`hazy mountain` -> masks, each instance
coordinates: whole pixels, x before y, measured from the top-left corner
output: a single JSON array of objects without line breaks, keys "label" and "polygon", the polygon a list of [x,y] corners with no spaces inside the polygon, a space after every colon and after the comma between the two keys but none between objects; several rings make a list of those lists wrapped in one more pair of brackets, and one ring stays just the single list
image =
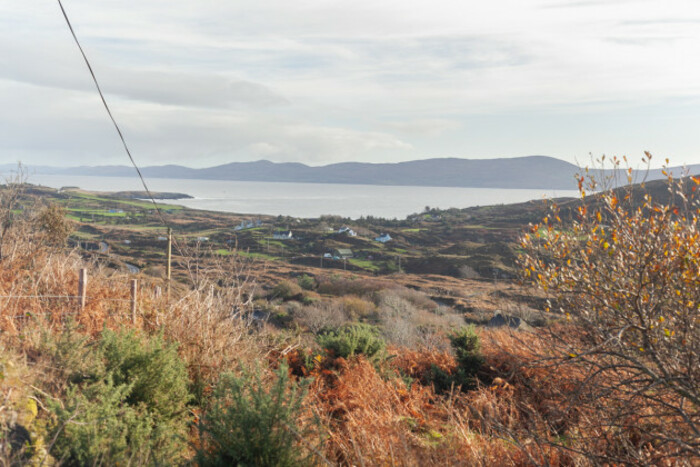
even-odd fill
[{"label": "hazy mountain", "polygon": [[[574,176],[581,171],[576,165],[555,158],[544,156],[527,156],[518,158],[478,159],[440,158],[394,163],[368,163],[350,162],[314,167],[298,163],[276,163],[264,160],[252,162],[236,162],[208,168],[197,169],[174,165],[144,167],[141,172],[148,178],[167,178],[254,181],[326,183],[458,187],[557,189],[576,189]],[[134,168],[127,166],[109,166],[62,168],[39,166],[29,168],[32,173],[102,176],[135,176]],[[649,178],[654,179],[662,177],[660,170],[650,171]],[[700,165],[688,167],[692,173],[700,172]],[[0,170],[6,171],[14,166],[0,166]],[[679,175],[682,171],[676,167],[673,172]]]}]

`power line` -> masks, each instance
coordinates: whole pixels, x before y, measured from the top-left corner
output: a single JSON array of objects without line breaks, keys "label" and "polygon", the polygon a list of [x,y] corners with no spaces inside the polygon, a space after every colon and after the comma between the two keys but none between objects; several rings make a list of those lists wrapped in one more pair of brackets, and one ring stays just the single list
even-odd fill
[{"label": "power line", "polygon": [[[104,95],[88,58],[82,47],[64,7],[61,0],[57,0],[62,13],[72,36],[82,56],[87,67],[98,92],[104,107],[119,136],[125,151],[129,158],[139,177],[144,188],[156,211],[158,216],[165,227],[171,229],[171,227],[165,219],[149,188],[148,187],[140,169],[136,163],[133,157],[122,132],[116,120],[113,115]],[[174,243],[178,251],[183,254],[176,241]]]}]

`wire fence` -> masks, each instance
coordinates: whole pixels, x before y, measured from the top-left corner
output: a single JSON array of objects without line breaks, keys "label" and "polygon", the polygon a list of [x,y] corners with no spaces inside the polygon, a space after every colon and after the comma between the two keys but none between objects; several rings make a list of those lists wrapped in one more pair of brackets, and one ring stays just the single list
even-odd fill
[{"label": "wire fence", "polygon": [[[0,319],[25,319],[43,316],[68,316],[83,313],[87,307],[102,303],[128,304],[132,320],[136,321],[139,305],[146,297],[147,293],[151,292],[152,300],[157,300],[163,296],[161,287],[157,286],[146,289],[146,293],[139,291],[139,280],[130,278],[128,289],[128,298],[120,298],[98,295],[92,296],[88,294],[89,287],[87,269],[80,269],[77,294],[11,294],[0,295]],[[54,303],[64,301],[68,307],[60,310],[45,311],[32,309],[22,312],[18,312],[17,307],[33,308],[27,303],[19,303],[27,300],[44,302],[49,301]],[[114,312],[123,310],[110,310]]]}]

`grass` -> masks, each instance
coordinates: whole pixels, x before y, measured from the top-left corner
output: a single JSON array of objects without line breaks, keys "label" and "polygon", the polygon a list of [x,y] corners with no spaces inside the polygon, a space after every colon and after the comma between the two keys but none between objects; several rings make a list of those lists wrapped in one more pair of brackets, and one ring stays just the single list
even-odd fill
[{"label": "grass", "polygon": [[[68,191],[72,196],[84,199],[110,203],[115,203],[147,209],[154,209],[153,203],[144,201],[138,201],[126,200],[115,198],[111,198],[99,197],[99,196],[81,192],[72,191]],[[155,204],[162,210],[181,210],[184,208],[178,205],[162,204]]]},{"label": "grass", "polygon": [[370,271],[377,271],[381,268],[373,262],[369,260],[365,260],[354,258],[348,258],[348,262],[353,265]]},{"label": "grass", "polygon": [[278,257],[262,253],[254,252],[250,252],[238,251],[237,254],[238,255],[245,257],[251,258],[255,258],[269,260],[279,260],[280,258]]}]

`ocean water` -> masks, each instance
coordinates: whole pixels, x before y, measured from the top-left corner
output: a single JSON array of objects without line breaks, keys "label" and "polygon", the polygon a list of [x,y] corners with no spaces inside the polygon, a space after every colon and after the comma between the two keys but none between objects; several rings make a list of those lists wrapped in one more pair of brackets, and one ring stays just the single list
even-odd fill
[{"label": "ocean water", "polygon": [[[577,192],[573,190],[560,191],[524,189],[393,186],[302,183],[260,182],[151,178],[146,180],[151,191],[187,193],[195,199],[165,201],[197,209],[249,214],[285,215],[308,218],[331,214],[355,219],[367,215],[388,218],[403,218],[410,214],[423,211],[426,206],[445,209],[500,204],[507,204],[553,197],[577,196]],[[138,178],[49,175],[30,175],[28,181],[33,184],[59,188],[67,186],[74,186],[93,191],[142,191],[143,187]]]}]

